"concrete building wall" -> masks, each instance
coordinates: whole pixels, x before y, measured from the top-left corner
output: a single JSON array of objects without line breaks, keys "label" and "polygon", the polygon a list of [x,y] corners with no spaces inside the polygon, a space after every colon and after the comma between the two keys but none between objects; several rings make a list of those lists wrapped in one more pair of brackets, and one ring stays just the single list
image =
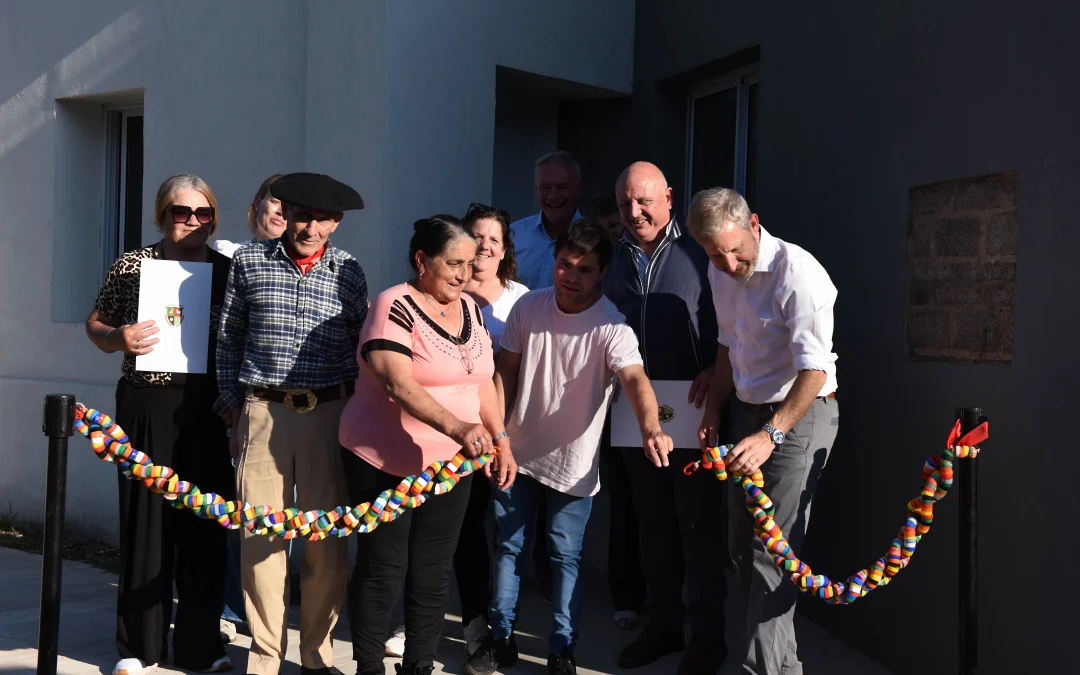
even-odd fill
[{"label": "concrete building wall", "polygon": [[[173,172],[189,171],[202,175],[214,188],[220,204],[223,236],[234,239],[244,235],[246,203],[264,176],[284,166],[299,168],[303,160],[303,39],[296,41],[295,26],[303,26],[304,6],[282,0],[224,6],[205,2],[199,11],[161,3],[118,1],[87,4],[62,2],[12,3],[0,9],[2,39],[0,71],[0,229],[3,233],[0,314],[0,405],[13,424],[0,448],[0,506],[32,519],[40,518],[44,491],[45,451],[39,423],[41,397],[52,391],[73,392],[89,404],[111,412],[121,356],[102,354],[86,340],[83,324],[99,285],[104,146],[103,103],[140,101],[146,112],[142,233],[143,242],[155,241],[151,207],[158,183]],[[67,519],[73,528],[113,537],[115,530],[115,470],[94,457],[83,439],[72,440]],[[298,87],[301,96],[285,96],[277,83]]]},{"label": "concrete building wall", "polygon": [[[1080,108],[1074,77],[1076,8],[1006,1],[973,8],[954,2],[918,2],[901,7],[843,1],[826,5],[687,2],[677,4],[638,0],[634,93],[625,135],[588,134],[600,125],[586,115],[571,115],[567,125],[582,156],[598,157],[613,146],[623,162],[644,157],[662,165],[679,194],[685,187],[686,88],[669,79],[750,47],[760,46],[760,144],[756,210],[772,233],[807,248],[826,266],[839,290],[835,344],[838,356],[841,432],[815,504],[805,558],[815,571],[843,579],[883,554],[906,514],[905,503],[918,494],[922,461],[942,448],[956,406],[982,405],[991,419],[991,439],[980,459],[980,670],[990,673],[1072,672],[1072,656],[1060,645],[1072,625],[1077,593],[1067,582],[1053,582],[1053,597],[1021,591],[1032,578],[1050,576],[1078,552],[1075,541],[1057,536],[1064,516],[1073,512],[1071,478],[1080,467],[1076,452],[1053,437],[1067,428],[1077,369],[1071,357],[1080,311],[1068,294],[1079,282],[1067,251],[1078,242],[1072,223],[1074,185],[1080,177],[1080,135],[1075,124]],[[1012,362],[1009,366],[912,361],[905,354],[909,190],[917,185],[1016,170],[1020,176]],[[900,673],[949,673],[957,670],[957,496],[953,493],[938,506],[933,530],[922,542],[912,564],[889,586],[845,609],[806,598],[802,608],[837,634]]]},{"label": "concrete building wall", "polygon": [[[0,6],[0,284],[0,406],[11,423],[0,446],[0,510],[10,507],[28,519],[41,518],[46,446],[37,425],[44,393],[69,390],[90,405],[111,412],[121,356],[102,354],[86,340],[83,325],[101,279],[99,243],[103,218],[104,103],[141,103],[145,116],[142,242],[158,239],[151,222],[153,196],[162,179],[181,170],[201,174],[215,190],[221,214],[220,238],[248,239],[244,214],[256,187],[270,173],[303,170],[326,172],[357,187],[368,208],[348,215],[334,240],[361,259],[373,294],[407,277],[407,242],[414,219],[442,210],[460,214],[471,200],[491,200],[494,159],[496,66],[502,65],[628,93],[632,74],[633,3],[629,0],[600,0],[582,14],[572,0],[536,5],[496,2],[460,3],[438,0],[404,4],[377,0],[349,3],[238,0],[224,4],[203,0],[183,5],[127,0],[86,3],[49,0]],[[73,530],[115,537],[115,471],[92,455],[84,440],[72,440],[68,521]],[[576,14],[566,46],[552,47],[557,15]]]},{"label": "concrete building wall", "polygon": [[495,126],[495,148],[492,193],[492,202],[500,208],[508,211],[515,220],[540,211],[535,189],[535,161],[544,154],[558,148],[558,117],[559,103],[552,97],[509,86],[499,88],[497,95]]}]

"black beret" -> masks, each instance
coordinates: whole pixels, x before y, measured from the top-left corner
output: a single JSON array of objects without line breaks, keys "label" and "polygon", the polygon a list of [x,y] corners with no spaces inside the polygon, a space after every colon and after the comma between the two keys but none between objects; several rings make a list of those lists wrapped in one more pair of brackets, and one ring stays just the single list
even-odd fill
[{"label": "black beret", "polygon": [[331,213],[364,209],[364,202],[355,189],[326,175],[306,172],[285,174],[270,185],[270,193],[276,198],[288,204]]}]

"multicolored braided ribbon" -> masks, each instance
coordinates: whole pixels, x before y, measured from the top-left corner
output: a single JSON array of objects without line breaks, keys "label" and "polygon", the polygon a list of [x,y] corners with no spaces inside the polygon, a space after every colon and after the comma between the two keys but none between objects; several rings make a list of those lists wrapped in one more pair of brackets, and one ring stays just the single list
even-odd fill
[{"label": "multicolored braided ribbon", "polygon": [[[313,540],[370,532],[381,523],[393,521],[408,509],[422,505],[430,496],[449,492],[464,477],[482,468],[492,458],[488,454],[470,460],[459,454],[447,462],[435,462],[421,474],[404,478],[393,490],[384,491],[372,502],[350,507],[302,512],[292,507],[278,512],[268,505],[254,506],[238,501],[226,501],[214,492],[202,493],[196,485],[181,480],[172,468],[153,464],[147,455],[131,447],[125,432],[105,413],[77,404],[75,428],[90,441],[97,457],[118,464],[127,477],[142,482],[149,490],[162,494],[177,508],[187,508],[201,518],[214,520],[228,529],[244,528],[255,534],[271,534],[288,540],[300,536]],[[988,438],[988,426],[986,422],[964,435],[957,420],[942,455],[929,457],[924,466],[922,494],[907,504],[909,515],[883,558],[878,558],[869,569],[861,569],[842,583],[814,573],[808,565],[796,557],[784,535],[773,519],[775,508],[765,491],[762,472],[733,475],[746,494],[746,508],[755,522],[755,531],[774,558],[774,564],[801,590],[832,604],[850,604],[877,588],[886,586],[899,571],[907,566],[921,538],[931,528],[934,504],[946,495],[953,483],[953,460],[978,457],[979,444]],[[700,468],[712,471],[720,481],[728,478],[724,458],[734,447],[727,445],[711,448],[702,458],[683,469],[688,475]]]},{"label": "multicolored braided ribbon", "polygon": [[201,518],[214,520],[228,529],[244,528],[255,534],[270,534],[286,539],[302,537],[315,541],[330,537],[345,537],[355,532],[366,533],[375,529],[379,524],[395,520],[408,509],[420,506],[431,496],[450,492],[464,476],[480,469],[491,460],[490,454],[468,460],[460,453],[447,462],[437,461],[420,474],[406,477],[392,490],[385,490],[372,502],[351,507],[341,506],[328,511],[318,510],[302,512],[294,507],[278,511],[269,506],[255,506],[239,501],[227,501],[213,492],[202,493],[195,484],[181,480],[174,470],[166,466],[155,465],[145,453],[132,448],[124,431],[106,414],[77,403],[75,429],[89,440],[96,455],[104,461],[116,463],[129,478],[140,481],[151,491],[162,494],[177,508],[189,509]]},{"label": "multicolored braided ribbon", "polygon": [[[784,535],[772,518],[775,510],[770,499],[762,489],[764,485],[762,472],[758,469],[751,475],[735,474],[735,478],[746,494],[746,508],[755,522],[755,531],[768,551],[774,556],[774,563],[801,591],[814,595],[830,604],[850,604],[876,588],[886,586],[898,572],[909,563],[917,545],[932,523],[934,504],[946,495],[953,483],[953,460],[959,458],[976,458],[979,451],[979,445],[988,438],[988,424],[984,422],[967,434],[961,435],[961,423],[957,421],[950,435],[943,455],[929,457],[923,468],[923,487],[920,495],[907,504],[909,515],[895,537],[885,557],[878,558],[869,569],[859,570],[843,583],[830,580],[827,576],[814,574],[808,565],[796,557]],[[711,448],[700,461],[687,465],[683,472],[689,475],[700,467],[712,471],[719,480],[726,480],[728,475],[723,458],[733,449],[732,445]]]}]

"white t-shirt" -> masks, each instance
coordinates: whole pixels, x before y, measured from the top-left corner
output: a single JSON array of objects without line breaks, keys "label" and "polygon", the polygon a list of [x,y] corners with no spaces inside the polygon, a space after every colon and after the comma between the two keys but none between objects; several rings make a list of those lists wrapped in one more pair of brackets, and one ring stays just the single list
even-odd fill
[{"label": "white t-shirt", "polygon": [[522,354],[517,394],[511,409],[507,429],[520,472],[557,491],[577,497],[593,496],[599,489],[599,443],[615,374],[627,366],[642,363],[635,335],[613,303],[605,297],[583,312],[568,315],[557,307],[554,287],[528,292],[516,302],[507,318],[501,340],[501,348]]},{"label": "white t-shirt", "polygon": [[512,308],[519,298],[528,293],[529,289],[522,284],[510,281],[500,296],[492,304],[484,306],[481,310],[484,322],[496,352],[499,350],[500,340],[505,322]]}]

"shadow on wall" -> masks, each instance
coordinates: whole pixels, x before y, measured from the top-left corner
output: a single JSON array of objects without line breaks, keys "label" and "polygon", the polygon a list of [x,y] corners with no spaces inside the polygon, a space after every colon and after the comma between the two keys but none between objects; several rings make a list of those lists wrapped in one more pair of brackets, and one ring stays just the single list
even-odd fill
[{"label": "shadow on wall", "polygon": [[148,32],[145,28],[146,12],[141,6],[137,5],[130,8],[16,93],[0,104],[0,160],[39,130],[55,115],[54,106],[57,99],[90,94],[101,83],[145,51],[149,41]]}]

